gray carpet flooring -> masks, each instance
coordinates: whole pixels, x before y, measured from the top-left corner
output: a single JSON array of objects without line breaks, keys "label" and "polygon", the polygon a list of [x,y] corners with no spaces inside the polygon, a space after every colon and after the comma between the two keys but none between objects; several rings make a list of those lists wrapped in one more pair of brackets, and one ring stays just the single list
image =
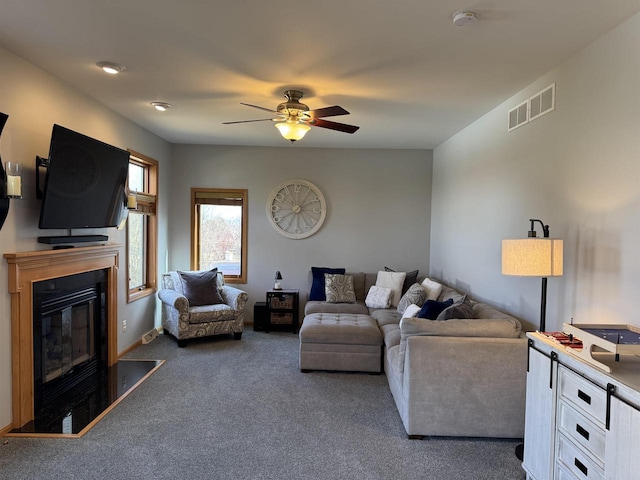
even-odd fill
[{"label": "gray carpet flooring", "polygon": [[240,342],[226,336],[193,342],[180,350],[172,338],[163,336],[130,352],[127,358],[166,359],[166,363],[80,439],[49,439],[3,438],[0,445],[0,479],[321,479],[522,480],[525,476],[513,451],[518,442],[507,440],[433,438],[412,441],[407,438],[384,375],[317,372],[302,374],[298,368],[298,340],[292,333],[260,333],[246,330]]}]

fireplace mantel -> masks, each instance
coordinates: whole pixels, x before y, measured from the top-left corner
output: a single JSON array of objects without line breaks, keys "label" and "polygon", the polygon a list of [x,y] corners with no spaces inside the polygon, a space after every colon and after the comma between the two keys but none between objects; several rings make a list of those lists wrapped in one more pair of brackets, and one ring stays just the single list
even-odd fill
[{"label": "fireplace mantel", "polygon": [[12,421],[14,429],[22,426],[34,418],[33,378],[34,374],[33,357],[33,284],[40,281],[102,269],[107,270],[107,330],[108,366],[117,362],[117,275],[120,245],[103,245],[54,250],[47,250],[4,254],[8,267],[8,284],[11,297],[12,378]]}]

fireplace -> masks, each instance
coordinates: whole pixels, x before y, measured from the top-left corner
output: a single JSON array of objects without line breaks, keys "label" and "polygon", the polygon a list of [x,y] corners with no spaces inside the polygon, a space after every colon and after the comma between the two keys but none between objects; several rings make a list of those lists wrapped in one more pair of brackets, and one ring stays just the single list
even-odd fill
[{"label": "fireplace", "polygon": [[117,346],[117,274],[120,245],[102,245],[59,250],[4,253],[9,268],[8,276],[11,299],[12,373],[12,430],[5,436],[41,436],[46,435],[79,437],[83,435],[133,389],[156,370],[164,362],[159,360],[119,360]]},{"label": "fireplace", "polygon": [[107,367],[106,305],[105,307],[106,275],[104,270],[93,271],[34,283],[33,290],[33,309],[34,409],[36,413],[71,390],[75,386],[88,379],[96,378]]},{"label": "fireplace", "polygon": [[[99,328],[102,339],[98,345],[93,344],[93,356],[97,355],[109,368],[118,362],[117,339],[117,280],[119,245],[105,245],[56,250],[47,250],[4,254],[8,267],[9,292],[11,296],[12,376],[12,423],[14,428],[19,428],[35,419],[35,369],[35,364],[42,362],[42,348],[34,348],[35,337],[42,336],[34,331],[34,295],[38,284],[48,285],[60,278],[99,271],[105,278],[105,283],[99,287],[96,295],[103,307],[99,312],[95,309],[95,299],[91,315],[100,317],[102,323],[97,327],[93,323],[94,335]],[[64,314],[60,312],[59,316],[72,317],[79,314],[73,313],[73,306],[70,314],[68,310]],[[88,306],[91,301],[85,301],[86,306],[82,307],[78,303],[78,309],[92,309]],[[91,347],[86,345],[86,355],[90,355]],[[73,370],[82,369],[79,365],[73,365]],[[81,357],[77,354],[71,364]],[[51,316],[56,317],[56,313],[51,310]],[[51,319],[54,325],[59,319]],[[55,397],[56,393],[46,394]],[[68,365],[63,368],[68,372]]]}]

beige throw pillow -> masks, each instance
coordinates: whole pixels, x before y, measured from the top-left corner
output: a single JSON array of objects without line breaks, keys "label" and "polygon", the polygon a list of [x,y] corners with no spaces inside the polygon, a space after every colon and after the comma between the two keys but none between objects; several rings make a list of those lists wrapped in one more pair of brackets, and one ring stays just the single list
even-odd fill
[{"label": "beige throw pillow", "polygon": [[406,276],[406,272],[391,272],[379,271],[377,277],[376,286],[383,287],[391,289],[391,306],[397,307],[402,295],[402,287]]},{"label": "beige throw pillow", "polygon": [[438,300],[443,288],[441,284],[432,280],[426,277],[421,284],[425,291],[427,295],[427,300]]}]

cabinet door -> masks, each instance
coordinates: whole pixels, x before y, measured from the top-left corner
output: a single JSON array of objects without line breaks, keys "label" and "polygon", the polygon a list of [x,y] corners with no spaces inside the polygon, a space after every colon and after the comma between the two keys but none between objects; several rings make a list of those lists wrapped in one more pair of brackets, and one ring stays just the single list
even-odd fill
[{"label": "cabinet door", "polygon": [[612,480],[635,480],[639,478],[640,466],[640,411],[630,406],[613,396],[611,399],[610,428],[607,434],[607,443],[605,449],[605,478]]},{"label": "cabinet door", "polygon": [[550,358],[534,349],[529,347],[529,370],[527,374],[525,432],[523,466],[528,473],[528,477],[537,480],[547,480],[553,478],[553,466],[555,427],[555,368],[558,364],[553,364],[554,370],[552,372],[552,362]]}]

